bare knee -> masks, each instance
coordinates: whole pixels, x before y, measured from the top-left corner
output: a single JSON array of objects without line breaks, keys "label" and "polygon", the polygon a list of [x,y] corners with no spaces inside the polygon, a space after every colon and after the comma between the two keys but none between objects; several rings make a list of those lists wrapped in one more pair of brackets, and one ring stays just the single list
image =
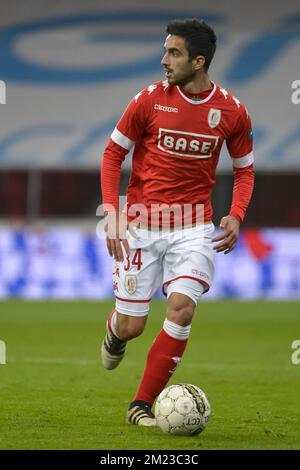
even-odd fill
[{"label": "bare knee", "polygon": [[179,293],[173,292],[170,296],[168,300],[167,317],[168,320],[182,326],[188,326],[192,321],[193,316],[195,309],[195,304],[193,300],[189,297],[183,294]]},{"label": "bare knee", "polygon": [[118,313],[117,316],[117,322],[116,326],[117,334],[119,338],[125,341],[135,338],[142,334],[144,330],[146,323],[147,319],[147,315],[142,317],[136,317],[122,314]]}]

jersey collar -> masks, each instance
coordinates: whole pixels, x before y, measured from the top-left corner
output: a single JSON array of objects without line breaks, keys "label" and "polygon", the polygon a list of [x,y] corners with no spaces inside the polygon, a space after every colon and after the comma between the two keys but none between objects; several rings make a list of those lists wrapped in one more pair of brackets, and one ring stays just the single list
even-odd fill
[{"label": "jersey collar", "polygon": [[211,99],[215,92],[217,87],[215,83],[211,81],[212,85],[213,83],[213,88],[210,93],[207,97],[201,100],[197,101],[190,98],[183,93],[179,86],[176,86],[177,89],[181,96],[188,102],[195,105],[199,105],[203,104],[207,102]]}]

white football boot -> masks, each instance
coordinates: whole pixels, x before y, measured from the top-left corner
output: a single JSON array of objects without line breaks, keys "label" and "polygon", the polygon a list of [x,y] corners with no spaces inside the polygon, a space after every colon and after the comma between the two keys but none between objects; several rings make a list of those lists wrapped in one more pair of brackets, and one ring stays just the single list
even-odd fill
[{"label": "white football boot", "polygon": [[126,422],[128,424],[138,425],[148,427],[152,426],[156,426],[156,420],[154,415],[151,410],[151,405],[139,400],[134,400],[130,405],[127,413]]}]

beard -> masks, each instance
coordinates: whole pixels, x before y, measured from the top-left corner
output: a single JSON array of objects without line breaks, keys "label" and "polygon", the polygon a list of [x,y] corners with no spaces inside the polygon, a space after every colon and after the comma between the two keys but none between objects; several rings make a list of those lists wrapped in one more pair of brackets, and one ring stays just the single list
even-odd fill
[{"label": "beard", "polygon": [[180,75],[174,76],[171,78],[169,80],[170,85],[180,86],[182,87],[186,85],[190,82],[193,81],[196,75],[196,72],[192,70],[191,69],[188,73]]}]

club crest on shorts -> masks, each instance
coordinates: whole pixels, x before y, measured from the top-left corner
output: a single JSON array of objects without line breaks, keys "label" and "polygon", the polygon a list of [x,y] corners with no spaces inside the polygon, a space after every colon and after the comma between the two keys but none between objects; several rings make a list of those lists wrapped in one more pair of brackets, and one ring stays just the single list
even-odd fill
[{"label": "club crest on shorts", "polygon": [[125,275],[125,288],[128,293],[131,294],[135,293],[137,288],[137,279],[135,275]]},{"label": "club crest on shorts", "polygon": [[208,123],[211,128],[213,128],[217,127],[220,122],[221,118],[221,110],[211,108],[208,115]]}]

